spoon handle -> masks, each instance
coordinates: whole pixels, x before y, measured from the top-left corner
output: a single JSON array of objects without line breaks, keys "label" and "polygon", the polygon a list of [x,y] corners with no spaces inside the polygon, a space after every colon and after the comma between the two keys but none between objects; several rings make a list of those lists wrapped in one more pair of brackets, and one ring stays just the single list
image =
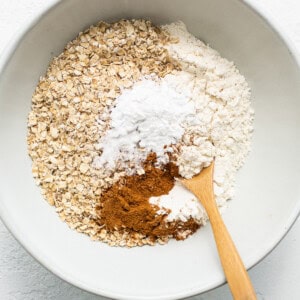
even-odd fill
[{"label": "spoon handle", "polygon": [[210,205],[206,208],[210,221],[214,235],[222,266],[227,279],[228,284],[230,288],[232,295],[235,300],[252,300],[257,299],[256,295],[248,274],[241,259],[225,225],[222,219],[216,204],[214,205]]}]

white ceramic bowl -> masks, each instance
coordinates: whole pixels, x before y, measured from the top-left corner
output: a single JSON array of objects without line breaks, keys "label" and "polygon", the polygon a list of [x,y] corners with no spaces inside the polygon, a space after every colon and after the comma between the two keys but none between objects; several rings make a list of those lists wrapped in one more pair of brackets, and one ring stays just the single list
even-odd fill
[{"label": "white ceramic bowl", "polygon": [[191,0],[187,1],[173,0],[161,1],[119,0],[66,0],[60,2],[16,36],[2,57],[1,63],[0,92],[0,210],[3,221],[18,240],[34,257],[50,270],[70,283],[94,293],[121,299],[172,299],[185,297],[206,291],[224,283],[224,277],[218,258],[210,227],[206,226],[184,242],[171,241],[168,245],[130,249],[109,247],[105,244],[92,242],[85,236],[72,231],[59,219],[54,210],[42,198],[39,190],[35,185],[30,171],[31,162],[26,151],[26,117],[30,108],[31,96],[40,76],[44,73],[51,58],[60,53],[67,42],[75,37],[78,32],[99,20],[116,20],[120,18],[149,18],[156,23],[165,23],[181,19],[186,23],[190,31],[208,43],[225,57],[234,61],[251,85],[256,116],[253,150],[238,177],[236,196],[224,214],[224,219],[247,267],[251,267],[266,255],[280,240],[288,230],[298,215],[300,206],[300,84],[300,76],[294,50],[281,31],[275,30],[271,22],[261,17],[259,13],[243,2],[234,0]]}]

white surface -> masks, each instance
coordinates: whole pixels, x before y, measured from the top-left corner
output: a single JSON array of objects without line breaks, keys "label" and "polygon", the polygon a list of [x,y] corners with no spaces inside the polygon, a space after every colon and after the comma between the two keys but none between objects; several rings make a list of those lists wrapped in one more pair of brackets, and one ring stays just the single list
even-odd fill
[{"label": "white surface", "polygon": [[[27,255],[24,251],[3,228],[0,235],[0,299],[37,299],[41,298],[46,299],[99,299],[99,298],[79,290],[63,282],[38,265],[34,260]],[[300,294],[300,287],[296,284],[300,275],[300,256],[299,251],[300,245],[300,241],[298,237],[300,232],[299,220],[287,237],[272,254],[250,272],[252,279],[261,299],[298,299]],[[1,46],[3,46],[17,28],[21,25],[25,18],[35,15],[43,6],[36,1],[30,0],[22,1],[2,0],[0,6],[0,14]],[[269,0],[259,4],[268,8],[281,23],[288,28],[292,38],[299,44],[300,25],[297,20],[298,15],[300,11],[300,5],[295,1],[287,1],[283,4],[281,0],[273,1]],[[193,299],[231,299],[226,286],[201,296],[196,297]],[[44,6],[48,1],[44,1]]]}]

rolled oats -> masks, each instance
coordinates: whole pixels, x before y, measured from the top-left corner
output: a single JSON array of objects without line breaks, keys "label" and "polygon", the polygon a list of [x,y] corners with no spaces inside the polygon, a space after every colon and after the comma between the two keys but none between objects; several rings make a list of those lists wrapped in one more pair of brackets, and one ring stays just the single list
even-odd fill
[{"label": "rolled oats", "polygon": [[73,229],[89,235],[92,240],[100,240],[108,243],[113,246],[125,246],[129,247],[146,244],[153,245],[155,242],[139,234],[132,236],[125,233],[113,232],[108,232],[97,223],[95,208],[102,191],[117,181],[124,175],[123,170],[119,170],[114,174],[93,168],[91,162],[99,153],[97,146],[100,135],[108,130],[110,119],[106,106],[112,106],[122,89],[130,87],[143,76],[153,74],[162,77],[176,69],[179,69],[179,64],[170,60],[167,50],[162,46],[173,41],[166,32],[152,25],[150,21],[140,20],[122,20],[111,24],[101,22],[79,34],[77,38],[67,44],[63,52],[51,62],[45,76],[41,77],[32,99],[32,106],[28,118],[28,151],[33,162],[32,171],[37,184],[41,187],[43,195],[50,204],[55,206],[60,218],[64,221]]}]

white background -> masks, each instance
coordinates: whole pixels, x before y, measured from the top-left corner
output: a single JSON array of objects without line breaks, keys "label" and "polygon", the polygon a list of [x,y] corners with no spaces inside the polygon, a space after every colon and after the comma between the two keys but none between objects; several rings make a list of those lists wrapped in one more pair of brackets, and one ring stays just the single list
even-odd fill
[{"label": "white background", "polygon": [[[0,221],[0,299],[7,300],[35,300],[40,299],[71,300],[100,300],[104,298],[93,295],[76,288],[61,280],[41,266],[30,256],[24,250],[15,240]],[[249,272],[258,295],[258,299],[287,300],[300,300],[300,220],[298,219],[290,232],[272,253]],[[34,17],[50,5],[53,0],[0,0],[0,53],[11,37],[27,20]],[[289,36],[298,48],[300,54],[300,0],[251,0],[257,5],[268,10],[274,17],[280,26],[285,28]],[[192,300],[225,299],[232,299],[227,285],[207,293],[190,298]]]}]

